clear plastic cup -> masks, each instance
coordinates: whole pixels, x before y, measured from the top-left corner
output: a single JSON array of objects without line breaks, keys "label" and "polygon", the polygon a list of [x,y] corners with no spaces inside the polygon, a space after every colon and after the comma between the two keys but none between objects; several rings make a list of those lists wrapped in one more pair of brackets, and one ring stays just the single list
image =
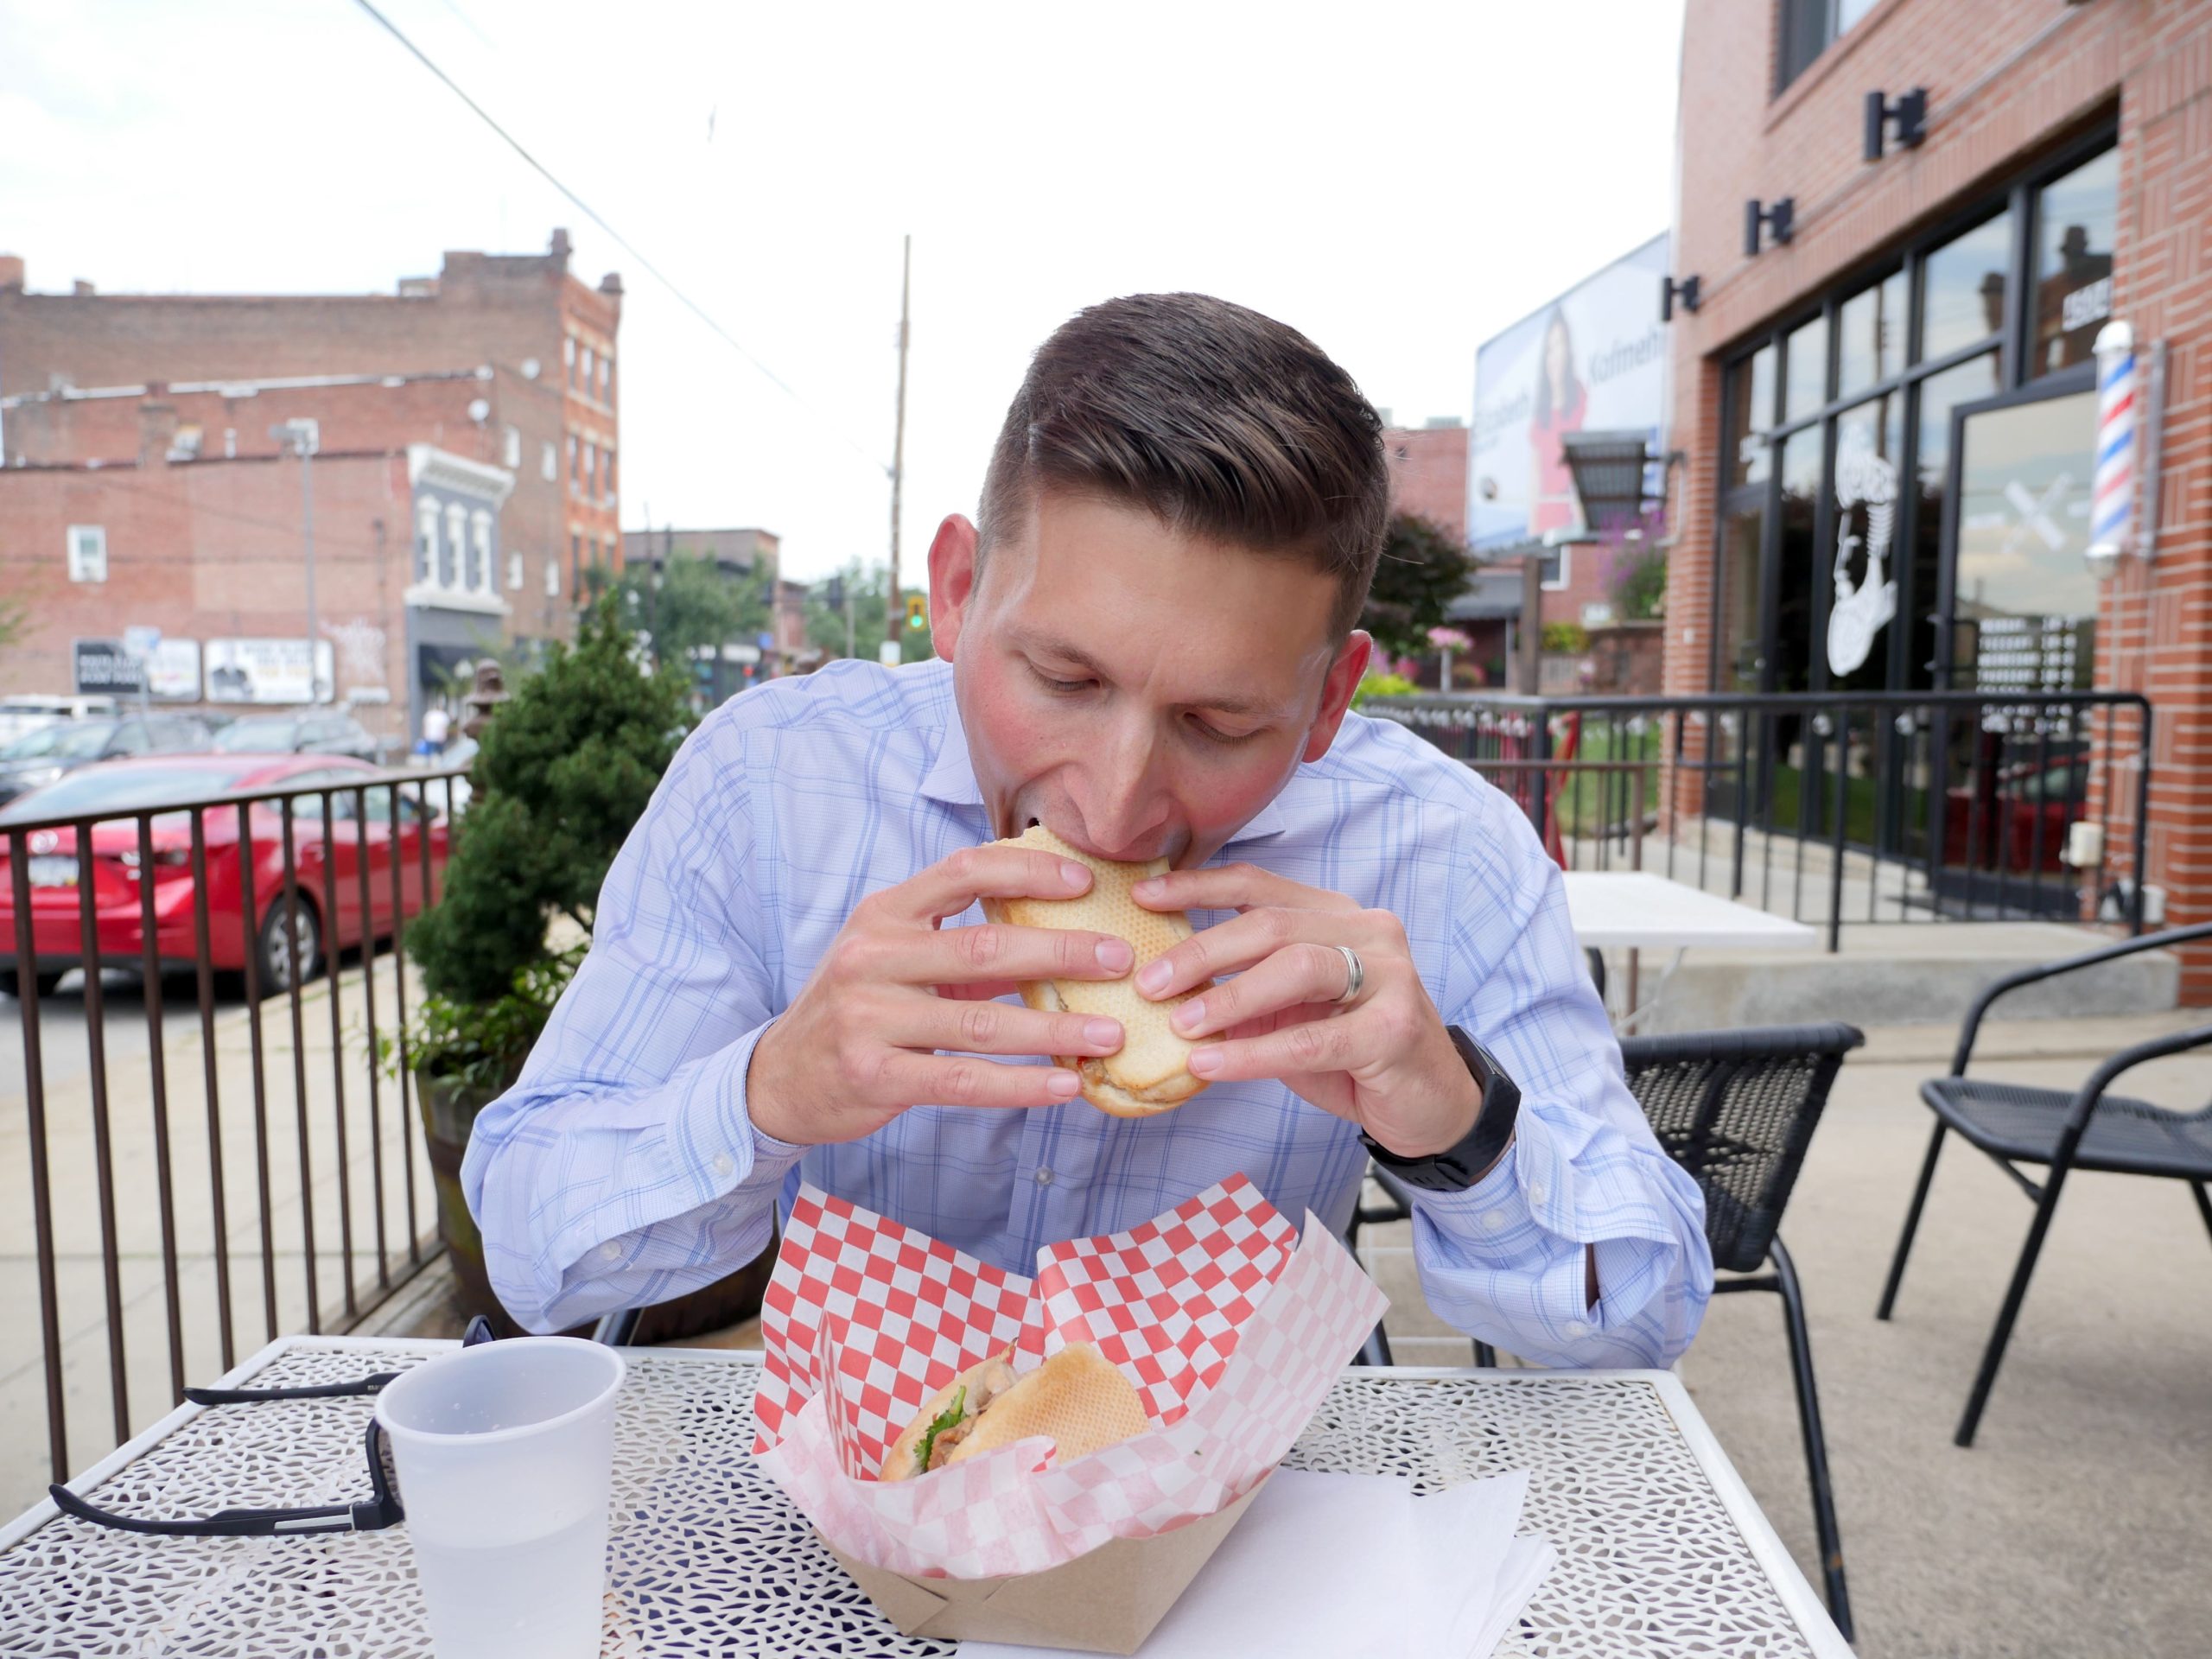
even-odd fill
[{"label": "clear plastic cup", "polygon": [[437,1659],[479,1659],[527,1654],[534,1659],[587,1659],[600,1653],[615,1400],[626,1367],[613,1349],[570,1338],[529,1338],[482,1344],[441,1356],[397,1376],[378,1397],[377,1415],[391,1440],[398,1486]]}]

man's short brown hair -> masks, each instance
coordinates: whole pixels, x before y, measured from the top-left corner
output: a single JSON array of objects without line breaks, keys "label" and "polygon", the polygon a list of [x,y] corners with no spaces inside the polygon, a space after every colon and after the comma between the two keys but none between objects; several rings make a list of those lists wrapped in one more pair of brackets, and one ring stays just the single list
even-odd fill
[{"label": "man's short brown hair", "polygon": [[1250,309],[1202,294],[1126,296],[1083,310],[1040,346],[1009,408],[988,470],[979,517],[979,559],[1020,521],[1039,486],[1145,507],[1175,531],[1302,561],[1336,577],[1339,594],[1331,618],[1332,639],[1341,639],[1357,623],[1384,540],[1389,488],[1379,417],[1348,374],[1299,332]]}]

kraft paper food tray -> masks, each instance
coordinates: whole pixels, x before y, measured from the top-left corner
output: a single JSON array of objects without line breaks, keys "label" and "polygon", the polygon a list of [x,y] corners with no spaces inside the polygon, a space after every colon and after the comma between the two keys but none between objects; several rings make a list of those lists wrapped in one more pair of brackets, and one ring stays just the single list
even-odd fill
[{"label": "kraft paper food tray", "polygon": [[[1164,1613],[1306,1425],[1336,1376],[1380,1316],[1386,1300],[1327,1230],[1309,1215],[1303,1237],[1240,1175],[1125,1233],[1047,1246],[1032,1281],[809,1187],[801,1191],[763,1307],[764,1367],[755,1405],[761,1464],[895,1622],[980,1636],[1021,1624],[1015,1639],[1125,1651]],[[1013,1344],[1020,1370],[1074,1341],[1091,1341],[1135,1385],[1154,1428],[1071,1465],[1046,1464],[1041,1439],[982,1454],[911,1482],[874,1480],[887,1444],[957,1370]],[[1063,1580],[1060,1571],[1096,1554],[1101,1558]],[[969,1614],[993,1620],[990,1632],[965,1624]]]},{"label": "kraft paper food tray", "polygon": [[1124,1655],[1133,1654],[1182,1594],[1258,1494],[1256,1487],[1228,1507],[1173,1531],[1142,1539],[1117,1539],[1058,1567],[1032,1574],[979,1580],[928,1579],[870,1567],[830,1545],[831,1552],[876,1606],[904,1635],[941,1639],[969,1639]]}]

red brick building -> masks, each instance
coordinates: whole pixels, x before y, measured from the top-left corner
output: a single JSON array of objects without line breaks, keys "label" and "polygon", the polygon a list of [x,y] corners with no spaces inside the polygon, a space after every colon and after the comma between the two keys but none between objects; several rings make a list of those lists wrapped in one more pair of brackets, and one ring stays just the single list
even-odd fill
[{"label": "red brick building", "polygon": [[1461,543],[1466,540],[1466,504],[1469,429],[1457,418],[1419,429],[1386,427],[1383,435],[1390,475],[1392,511],[1425,517]]},{"label": "red brick building", "polygon": [[[169,462],[161,448],[111,465],[29,465],[0,473],[0,586],[26,605],[31,633],[0,658],[0,690],[55,690],[71,686],[79,653],[117,641],[127,626],[160,627],[165,656],[151,690],[156,700],[181,706],[305,699],[294,691],[250,690],[224,679],[243,660],[305,654],[300,461],[272,455]],[[339,701],[352,706],[371,733],[401,744],[412,734],[409,610],[423,603],[413,531],[417,474],[435,483],[435,456],[458,468],[472,465],[423,446],[416,450],[324,450],[314,458],[317,604]],[[486,516],[484,563],[497,560],[498,473],[480,467],[477,499]],[[483,644],[497,644],[502,619],[497,598],[480,583],[469,611]]]},{"label": "red brick building", "polygon": [[[2156,715],[2145,870],[2131,868],[2132,795],[2103,766],[2093,789],[2119,818],[2095,880],[2162,889],[2170,924],[2212,918],[2212,8],[2189,1],[1879,0],[1837,35],[1837,9],[1812,0],[1689,0],[1685,26],[1674,276],[1700,279],[1700,308],[1672,323],[1673,444],[1687,452],[1670,562],[1666,658],[1669,690],[2090,690],[2142,692]],[[2126,556],[2102,580],[2086,564],[2097,428],[2094,343],[2115,319],[2133,327],[2139,366],[2137,545],[2151,532],[2155,557]],[[1891,119],[1878,160],[1862,155],[1869,95],[1897,102],[1918,88],[1924,98],[1924,141],[1904,145]],[[2184,982],[2190,1001],[2212,1000],[2212,952],[2197,952]],[[2163,353],[2164,409],[2150,407],[2147,366]],[[1790,235],[1777,238],[1771,208],[1791,209]],[[1746,213],[1768,213],[1748,254]]]},{"label": "red brick building", "polygon": [[[403,279],[391,295],[292,296],[103,296],[81,282],[67,295],[29,291],[22,258],[0,260],[0,560],[31,608],[32,639],[0,670],[0,689],[64,690],[74,627],[104,612],[109,635],[127,624],[156,626],[172,639],[196,638],[236,606],[175,607],[177,593],[156,570],[225,563],[232,547],[207,503],[226,490],[258,519],[289,529],[290,569],[276,544],[254,595],[264,606],[255,637],[306,637],[298,467],[258,467],[280,451],[270,427],[296,418],[317,422],[318,610],[326,628],[382,627],[397,653],[384,688],[412,724],[442,676],[491,639],[543,638],[569,632],[585,566],[620,566],[616,345],[622,288],[612,274],[593,289],[569,274],[568,237],[556,231],[549,253],[525,257],[449,251],[437,277]],[[324,550],[347,539],[361,558],[379,544],[402,551],[392,612],[342,613],[323,592]],[[109,496],[126,534],[107,539],[100,582],[89,584],[59,534],[37,533],[59,493],[86,514]],[[326,524],[322,479],[347,477],[372,461],[385,491],[356,523]],[[88,516],[63,523],[98,529],[107,518]]]}]

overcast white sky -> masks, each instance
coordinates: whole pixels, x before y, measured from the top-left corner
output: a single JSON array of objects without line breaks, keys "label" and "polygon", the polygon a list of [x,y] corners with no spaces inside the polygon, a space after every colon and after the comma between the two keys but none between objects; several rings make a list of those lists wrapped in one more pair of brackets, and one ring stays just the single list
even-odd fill
[{"label": "overcast white sky", "polygon": [[0,250],[24,256],[34,290],[86,278],[108,291],[387,291],[398,276],[435,272],[443,248],[532,251],[565,224],[584,280],[622,270],[623,524],[761,524],[785,537],[786,573],[804,579],[887,550],[900,234],[915,234],[903,563],[912,582],[940,516],[972,509],[990,442],[1031,349],[1069,313],[1107,296],[1150,289],[1203,289],[1260,308],[1309,334],[1402,423],[1470,412],[1475,345],[1669,222],[1681,0],[1406,1],[1383,8],[1210,3],[723,5],[527,0],[379,0],[387,14],[543,161],[806,400],[779,391],[541,180],[350,0],[73,0],[0,7]]}]

